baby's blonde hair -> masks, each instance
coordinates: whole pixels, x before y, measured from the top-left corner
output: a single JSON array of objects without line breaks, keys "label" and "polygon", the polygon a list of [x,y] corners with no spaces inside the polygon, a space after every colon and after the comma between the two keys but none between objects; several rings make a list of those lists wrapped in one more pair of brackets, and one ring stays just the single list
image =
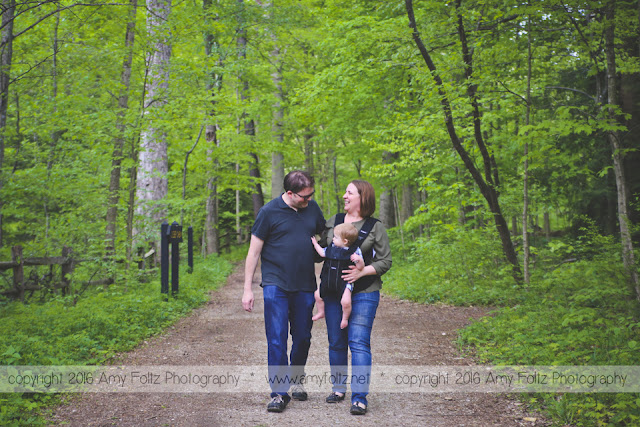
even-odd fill
[{"label": "baby's blonde hair", "polygon": [[349,246],[353,245],[356,241],[358,237],[358,231],[356,227],[349,223],[342,223],[334,227],[334,235],[339,236],[339,238],[346,240]]}]

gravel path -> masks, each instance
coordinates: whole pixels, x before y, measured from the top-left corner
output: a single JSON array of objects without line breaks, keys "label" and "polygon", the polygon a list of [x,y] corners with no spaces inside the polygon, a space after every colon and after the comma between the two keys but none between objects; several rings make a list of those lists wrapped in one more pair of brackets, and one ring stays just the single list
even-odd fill
[{"label": "gravel path", "polygon": [[[55,409],[49,420],[51,425],[90,426],[296,426],[304,425],[327,426],[340,425],[417,426],[539,426],[548,424],[541,415],[527,413],[526,408],[511,396],[481,393],[387,393],[374,391],[375,378],[369,398],[369,412],[363,417],[350,416],[348,399],[338,404],[329,405],[323,402],[330,389],[311,393],[307,402],[292,401],[282,414],[267,413],[268,393],[91,393],[67,396],[63,405]],[[212,294],[208,304],[177,323],[163,335],[146,341],[135,351],[120,356],[118,364],[130,366],[170,365],[179,366],[266,366],[266,342],[262,309],[261,289],[255,287],[256,302],[253,314],[244,312],[241,305],[243,266],[239,265],[229,279],[227,285]],[[454,343],[456,332],[471,320],[487,314],[487,309],[422,305],[399,300],[383,294],[374,325],[372,343],[375,366],[395,366],[474,365],[472,360],[462,357]],[[328,366],[326,330],[323,320],[315,323],[308,365]]]}]

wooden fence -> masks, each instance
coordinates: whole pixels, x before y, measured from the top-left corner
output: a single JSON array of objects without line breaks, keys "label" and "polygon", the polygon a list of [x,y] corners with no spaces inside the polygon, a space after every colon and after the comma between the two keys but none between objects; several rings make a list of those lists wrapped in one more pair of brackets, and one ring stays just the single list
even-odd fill
[{"label": "wooden fence", "polygon": [[[23,250],[21,246],[14,246],[11,251],[12,255],[12,261],[8,262],[0,262],[0,271],[13,269],[13,288],[7,291],[1,292],[2,295],[9,296],[15,299],[19,299],[24,302],[25,294],[26,291],[35,291],[45,289],[61,289],[64,295],[69,291],[70,281],[70,276],[74,269],[74,264],[81,261],[72,259],[72,250],[67,247],[63,247],[61,257],[45,257],[23,258]],[[47,287],[40,285],[41,280],[36,276],[31,275],[25,281],[24,266],[48,266],[61,265],[61,280],[57,283]]]}]

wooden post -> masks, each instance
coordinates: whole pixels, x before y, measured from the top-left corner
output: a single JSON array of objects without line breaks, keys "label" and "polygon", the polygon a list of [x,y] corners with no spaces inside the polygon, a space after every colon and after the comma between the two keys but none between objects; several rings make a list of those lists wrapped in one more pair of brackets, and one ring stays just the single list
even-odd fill
[{"label": "wooden post", "polygon": [[67,258],[67,259],[61,266],[61,272],[62,278],[61,282],[62,286],[62,295],[67,295],[70,291],[70,277],[73,272],[74,268],[73,261],[71,258],[72,253],[72,249],[66,246],[64,246],[62,250],[62,257]]},{"label": "wooden post", "polygon": [[161,293],[168,294],[169,284],[169,230],[169,226],[166,221],[161,224]]},{"label": "wooden post", "polygon": [[23,252],[21,246],[13,246],[12,249],[12,261],[19,264],[13,268],[13,285],[21,301],[24,302],[24,281],[23,258]]},{"label": "wooden post", "polygon": [[190,275],[193,271],[193,247],[194,243],[193,238],[193,227],[189,225],[188,230],[188,272]]},{"label": "wooden post", "polygon": [[171,258],[171,287],[172,295],[177,296],[179,289],[179,243],[183,242],[182,230],[182,226],[174,221],[170,227]]}]

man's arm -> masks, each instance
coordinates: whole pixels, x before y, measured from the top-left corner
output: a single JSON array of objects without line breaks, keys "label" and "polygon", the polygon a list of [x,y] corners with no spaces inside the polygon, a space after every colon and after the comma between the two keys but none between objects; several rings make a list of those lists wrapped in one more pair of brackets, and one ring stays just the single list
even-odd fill
[{"label": "man's arm", "polygon": [[245,265],[244,291],[242,299],[242,304],[245,311],[251,312],[254,304],[254,297],[252,287],[253,277],[255,273],[264,243],[264,241],[254,235],[251,236],[249,251],[246,258]]}]

